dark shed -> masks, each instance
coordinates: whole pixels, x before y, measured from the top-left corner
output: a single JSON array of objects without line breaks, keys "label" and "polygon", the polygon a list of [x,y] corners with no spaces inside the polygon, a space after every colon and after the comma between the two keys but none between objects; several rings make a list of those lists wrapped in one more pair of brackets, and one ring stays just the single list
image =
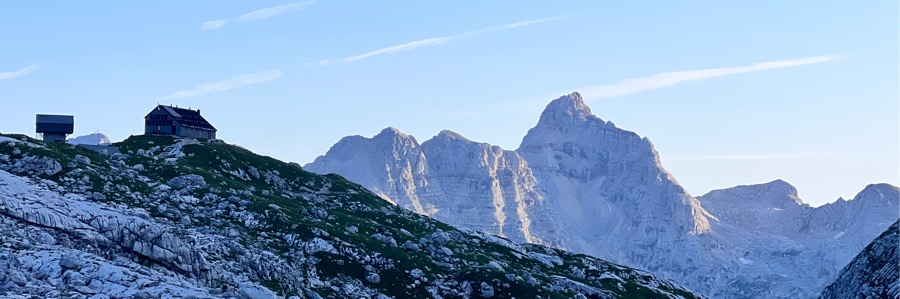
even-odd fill
[{"label": "dark shed", "polygon": [[36,114],[36,132],[43,135],[42,139],[46,142],[65,142],[67,135],[74,133],[74,116],[68,115],[58,115]]}]

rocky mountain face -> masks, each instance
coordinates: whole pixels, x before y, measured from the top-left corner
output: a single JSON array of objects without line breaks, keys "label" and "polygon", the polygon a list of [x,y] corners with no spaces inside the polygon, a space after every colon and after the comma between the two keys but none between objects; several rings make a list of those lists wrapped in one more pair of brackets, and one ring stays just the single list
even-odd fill
[{"label": "rocky mountain face", "polygon": [[[106,156],[84,148],[63,144],[48,144],[20,135],[0,135],[0,298],[450,298],[619,298],[694,298],[698,296],[670,281],[605,261],[539,245],[521,244],[476,231],[462,230],[392,205],[358,185],[335,175],[322,176],[307,172],[298,165],[256,155],[242,148],[215,141],[200,141],[159,136],[136,136],[115,145],[122,153]],[[459,182],[449,180],[435,185],[453,187]],[[439,173],[452,173],[453,168],[441,168]]]},{"label": "rocky mountain face", "polygon": [[402,207],[457,225],[504,236],[516,241],[545,244],[597,256],[610,261],[650,271],[677,280],[691,288],[712,297],[747,298],[761,297],[813,298],[861,248],[898,217],[896,208],[886,210],[884,206],[897,206],[896,186],[872,185],[851,201],[840,201],[814,209],[802,203],[793,187],[783,181],[716,191],[698,198],[690,196],[662,166],[651,142],[594,115],[577,92],[552,101],[515,151],[475,142],[446,130],[419,146],[414,138],[389,128],[373,138],[346,137],[305,168],[313,172],[341,174]]},{"label": "rocky mountain face", "polygon": [[804,224],[802,215],[813,209],[808,205],[803,204],[798,195],[798,190],[783,180],[777,180],[766,184],[746,186],[739,186],[727,189],[712,191],[705,195],[699,197],[705,209],[715,215],[720,221],[748,231],[784,235],[795,237],[801,235],[800,231]]},{"label": "rocky mountain face", "polygon": [[661,273],[685,275],[699,275],[696,264],[682,256],[696,256],[699,246],[694,236],[708,232],[710,227],[703,208],[660,166],[657,154],[649,140],[622,129],[593,115],[578,93],[573,93],[551,102],[543,112],[536,126],[527,132],[517,152],[525,159],[538,182],[538,189],[550,206],[554,208],[563,238],[569,240],[564,246],[573,250],[607,258],[613,261]]},{"label": "rocky mountain face", "polygon": [[900,298],[900,258],[900,223],[896,222],[879,236],[860,253],[845,267],[841,271],[836,280],[825,289],[820,298],[828,299],[835,298]]},{"label": "rocky mountain face", "polygon": [[720,235],[714,243],[718,249],[739,257],[731,280],[733,285],[739,285],[754,292],[764,292],[770,289],[772,281],[777,281],[777,293],[784,297],[799,296],[807,297],[817,295],[822,288],[836,277],[842,267],[893,222],[897,220],[900,195],[898,188],[887,184],[874,184],[867,186],[850,201],[840,199],[836,202],[813,208],[800,200],[794,187],[783,181],[777,180],[769,183],[737,187],[713,191],[698,198],[709,212],[717,217],[722,227],[715,232]]},{"label": "rocky mountain face", "polygon": [[[536,189],[536,180],[522,158],[516,152],[503,150],[498,147],[471,141],[451,131],[444,131],[421,145],[411,136],[404,134],[393,128],[387,128],[371,139],[358,136],[347,137],[338,142],[329,152],[303,168],[318,173],[338,173],[350,180],[362,184],[385,199],[404,208],[446,222],[524,242],[539,244],[560,244],[552,238],[555,234],[555,223],[549,215],[549,209]],[[533,227],[544,232],[532,232]],[[544,235],[546,240],[535,236]]]}]

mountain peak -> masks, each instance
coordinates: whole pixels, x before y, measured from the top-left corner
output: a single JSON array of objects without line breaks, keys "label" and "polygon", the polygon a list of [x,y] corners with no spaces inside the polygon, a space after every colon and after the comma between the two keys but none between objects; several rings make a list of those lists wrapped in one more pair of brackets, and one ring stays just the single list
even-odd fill
[{"label": "mountain peak", "polygon": [[462,141],[471,142],[471,140],[467,138],[456,132],[449,130],[443,130],[442,129],[436,137],[436,138],[447,139]]},{"label": "mountain peak", "polygon": [[865,187],[862,192],[870,192],[891,193],[897,193],[898,191],[898,187],[892,185],[887,183],[873,183],[875,184],[870,184]]},{"label": "mountain peak", "polygon": [[399,141],[403,143],[416,142],[414,137],[410,135],[406,134],[399,130],[393,127],[387,127],[371,138],[373,140],[378,140],[378,142],[388,142],[393,143]]},{"label": "mountain peak", "polygon": [[542,115],[542,119],[545,114],[560,114],[572,116],[583,116],[592,115],[591,109],[587,106],[582,97],[578,92],[574,92],[567,95],[564,95],[550,102],[546,107]]},{"label": "mountain peak", "polygon": [[781,179],[777,179],[770,182],[752,185],[742,185],[730,188],[711,191],[699,198],[704,204],[704,206],[719,204],[736,205],[761,205],[767,208],[773,207],[780,208],[805,205],[799,197],[797,189],[789,183]]},{"label": "mountain peak", "polygon": [[896,205],[900,197],[900,190],[898,187],[885,183],[879,183],[875,184],[869,184],[860,192],[854,197],[854,201],[860,200],[865,202],[876,203],[883,205]]},{"label": "mountain peak", "polygon": [[376,137],[381,136],[406,136],[406,134],[402,133],[400,130],[393,127],[388,127],[380,131],[376,136]]},{"label": "mountain peak", "polygon": [[[611,122],[607,122],[594,115],[579,93],[574,92],[551,101],[542,113],[536,126],[530,129],[520,144],[520,148],[537,145],[560,142],[574,138],[594,138],[599,140],[605,133],[600,131],[610,131],[617,136],[607,141],[621,138],[621,141],[631,144],[641,140],[636,134],[616,128]],[[593,143],[606,141],[594,141]]]},{"label": "mountain peak", "polygon": [[770,190],[774,190],[779,191],[782,193],[797,196],[798,194],[796,187],[785,181],[781,179],[777,179],[767,183],[761,184],[759,186],[764,186],[769,188]]}]

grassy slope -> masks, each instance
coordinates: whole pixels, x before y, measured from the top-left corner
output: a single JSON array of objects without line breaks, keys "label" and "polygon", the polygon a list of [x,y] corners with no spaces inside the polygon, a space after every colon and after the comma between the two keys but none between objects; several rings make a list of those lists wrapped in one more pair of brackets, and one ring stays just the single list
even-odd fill
[{"label": "grassy slope", "polygon": [[[424,270],[429,281],[440,280],[470,281],[477,295],[479,282],[487,282],[494,286],[495,296],[501,298],[569,298],[574,294],[551,291],[545,286],[551,285],[551,276],[560,276],[592,286],[610,290],[623,298],[667,298],[663,295],[634,281],[651,279],[646,274],[591,258],[535,245],[526,245],[529,251],[544,252],[562,257],[564,265],[551,267],[528,257],[524,253],[457,230],[450,226],[391,205],[363,188],[336,175],[321,176],[305,171],[299,166],[256,154],[235,145],[205,142],[183,146],[184,156],[175,161],[136,155],[141,150],[157,153],[175,144],[177,139],[159,136],[135,136],[114,145],[124,153],[129,153],[124,161],[129,166],[140,164],[145,168],[140,174],[152,179],[146,182],[138,180],[117,180],[106,175],[112,167],[105,157],[87,149],[61,144],[46,144],[21,135],[0,135],[29,141],[47,148],[31,148],[21,144],[0,144],[0,155],[14,155],[15,148],[23,155],[55,158],[65,167],[78,154],[92,159],[92,165],[84,167],[84,173],[90,178],[93,192],[103,193],[108,201],[144,208],[155,217],[164,217],[152,203],[133,200],[129,193],[152,198],[156,184],[186,174],[196,174],[204,177],[209,186],[194,190],[192,195],[199,198],[211,193],[226,198],[234,195],[233,190],[250,190],[242,198],[253,200],[246,209],[265,216],[263,223],[250,227],[233,220],[195,218],[193,225],[217,230],[235,228],[240,230],[242,244],[262,248],[289,259],[292,248],[284,239],[271,236],[291,234],[307,239],[318,237],[333,242],[340,251],[373,254],[395,261],[392,269],[379,270],[381,280],[378,284],[365,282],[365,265],[348,254],[315,253],[319,260],[317,267],[320,277],[349,277],[358,279],[387,295],[399,298],[430,298],[424,287],[417,287],[408,272],[416,268]],[[437,257],[425,250],[409,251],[386,244],[371,237],[376,232],[390,235],[401,245],[407,241],[416,243],[439,230],[459,233],[463,239],[443,245],[454,252],[452,257]],[[247,172],[252,166],[261,174],[275,174],[284,180],[284,186],[276,187],[262,175],[255,177]],[[280,291],[290,289],[275,279],[259,281],[273,290]],[[531,284],[522,279],[509,280],[505,275],[509,272],[521,277],[530,272],[539,284]],[[693,294],[663,285],[658,288],[692,299]],[[491,261],[502,261],[507,263],[504,273],[486,265]],[[597,278],[606,272],[626,279],[624,283],[612,278]],[[177,207],[184,213],[192,214],[197,207]],[[63,173],[42,177],[59,182]],[[326,211],[327,217],[315,217],[318,210]],[[584,277],[573,274],[573,269],[579,269],[585,273]],[[300,195],[328,189],[316,196]],[[324,288],[319,293],[326,297],[332,290]],[[359,231],[353,234],[347,230],[352,226]],[[202,199],[197,205],[204,206]]]}]

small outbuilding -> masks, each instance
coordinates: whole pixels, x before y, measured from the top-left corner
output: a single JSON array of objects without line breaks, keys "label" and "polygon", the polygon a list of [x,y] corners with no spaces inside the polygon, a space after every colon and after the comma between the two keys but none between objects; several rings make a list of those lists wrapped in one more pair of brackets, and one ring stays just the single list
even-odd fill
[{"label": "small outbuilding", "polygon": [[193,110],[163,105],[159,105],[145,117],[145,134],[150,135],[167,135],[208,139],[216,139],[216,135],[217,129],[210,124],[206,119],[202,117],[199,110]]},{"label": "small outbuilding", "polygon": [[41,134],[43,142],[54,142],[65,143],[68,135],[74,133],[74,116],[70,115],[59,115],[37,114],[36,117],[36,132]]}]

